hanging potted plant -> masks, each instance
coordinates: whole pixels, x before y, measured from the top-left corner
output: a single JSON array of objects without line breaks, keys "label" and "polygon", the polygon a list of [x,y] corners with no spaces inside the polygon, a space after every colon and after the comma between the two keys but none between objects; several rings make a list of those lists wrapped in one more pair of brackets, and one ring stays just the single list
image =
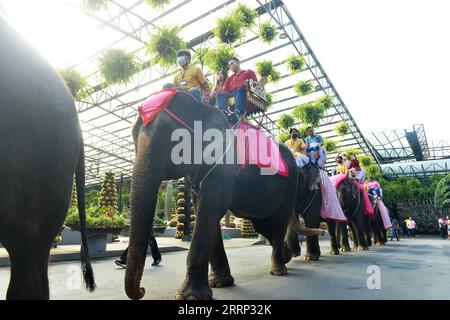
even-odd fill
[{"label": "hanging potted plant", "polygon": [[320,98],[316,100],[316,103],[322,106],[326,109],[332,108],[331,107],[335,104],[333,103],[333,99],[332,97],[328,95],[325,95]]},{"label": "hanging potted plant", "polygon": [[343,151],[342,150],[342,154],[346,157],[344,158],[348,159],[353,155],[358,155],[362,153],[361,150],[357,149],[347,149]]},{"label": "hanging potted plant", "polygon": [[264,60],[256,63],[256,73],[262,78],[261,81],[263,81],[263,79],[268,79],[269,82],[277,82],[281,79],[281,75],[279,71],[275,68],[272,61],[268,60]]},{"label": "hanging potted plant", "polygon": [[153,9],[161,9],[165,6],[169,4],[170,4],[171,0],[146,0],[147,4]]},{"label": "hanging potted plant", "polygon": [[315,88],[314,86],[314,82],[310,80],[301,80],[301,81],[294,85],[294,90],[298,96],[304,96],[309,94],[313,92]]},{"label": "hanging potted plant", "polygon": [[228,65],[231,59],[235,56],[235,52],[233,47],[225,45],[220,45],[213,49],[209,49],[204,58],[205,63],[212,72],[216,74],[223,69],[228,70]]},{"label": "hanging potted plant", "polygon": [[268,92],[265,93],[265,94],[268,106],[267,108],[270,108],[273,104],[273,94]]},{"label": "hanging potted plant", "polygon": [[61,69],[58,71],[61,76],[65,82],[68,88],[75,100],[79,101],[84,99],[88,96],[88,92],[86,88],[87,84],[87,80],[77,71],[73,68],[68,68],[64,69]]},{"label": "hanging potted plant", "polygon": [[239,3],[233,14],[233,15],[238,16],[240,16],[240,19],[242,24],[244,28],[250,28],[256,25],[256,19],[258,15],[258,13],[250,7],[249,6],[242,3]]},{"label": "hanging potted plant", "polygon": [[319,121],[323,118],[327,110],[322,106],[318,104],[313,102],[308,102],[310,103],[305,103],[294,108],[293,112],[293,116],[297,119],[299,119],[302,123],[307,124],[313,127],[317,127],[319,125]]},{"label": "hanging potted plant", "polygon": [[373,161],[373,158],[370,156],[362,155],[364,156],[359,156],[358,159],[362,167],[367,167],[375,163]]},{"label": "hanging potted plant", "polygon": [[268,21],[260,24],[259,31],[259,36],[262,42],[269,44],[271,44],[274,40],[278,34],[278,30],[277,29],[273,24]]},{"label": "hanging potted plant", "polygon": [[289,70],[291,74],[293,74],[301,72],[305,64],[305,60],[303,56],[301,55],[292,55],[288,57],[287,62],[288,70]]},{"label": "hanging potted plant", "polygon": [[205,64],[205,59],[207,54],[209,50],[209,48],[205,47],[199,47],[201,48],[193,49],[194,53],[193,60],[193,64],[202,66],[201,67],[202,70]]},{"label": "hanging potted plant", "polygon": [[83,3],[83,5],[84,9],[90,12],[94,13],[102,9],[106,9],[108,5],[108,0],[84,0]]},{"label": "hanging potted plant", "polygon": [[213,31],[214,33],[219,39],[222,43],[227,44],[232,44],[238,40],[242,37],[242,33],[243,25],[241,21],[241,15],[228,14],[228,15],[222,18],[217,19],[216,26]]},{"label": "hanging potted plant", "polygon": [[343,136],[347,135],[350,131],[350,126],[348,122],[346,121],[342,121],[337,125],[336,124],[335,130],[336,132],[339,136]]},{"label": "hanging potted plant", "polygon": [[287,132],[283,132],[285,133],[278,134],[276,139],[278,139],[276,140],[282,143],[284,143],[291,138],[291,135]]},{"label": "hanging potted plant", "polygon": [[323,146],[327,152],[331,153],[336,151],[338,148],[338,142],[334,140],[330,139],[325,139],[324,142]]},{"label": "hanging potted plant", "polygon": [[285,114],[287,113],[281,115],[277,122],[279,128],[284,130],[288,130],[292,127],[293,127],[295,123],[295,119],[289,114]]},{"label": "hanging potted plant", "polygon": [[99,66],[100,72],[103,77],[105,81],[108,85],[121,84],[127,84],[135,73],[138,72],[138,66],[132,53],[128,53],[124,50],[120,49],[108,49],[99,59]]},{"label": "hanging potted plant", "polygon": [[186,44],[179,34],[181,29],[177,26],[165,26],[158,28],[155,33],[151,35],[151,39],[147,46],[147,52],[153,55],[153,63],[158,64],[164,67],[168,67],[172,66],[176,64],[176,55],[179,50],[185,48]]}]

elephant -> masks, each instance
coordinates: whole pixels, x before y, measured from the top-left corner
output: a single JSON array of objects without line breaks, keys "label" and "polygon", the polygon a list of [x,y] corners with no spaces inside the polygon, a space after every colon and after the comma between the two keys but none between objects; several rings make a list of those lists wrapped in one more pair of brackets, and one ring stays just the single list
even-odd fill
[{"label": "elephant", "polygon": [[385,245],[387,241],[386,233],[384,227],[383,221],[381,215],[377,202],[374,202],[373,208],[374,208],[375,215],[374,217],[370,219],[370,223],[371,229],[373,236],[373,244],[381,245]]},{"label": "elephant", "polygon": [[6,249],[10,257],[11,275],[6,297],[10,299],[49,299],[48,268],[49,255],[52,242],[62,226],[69,207],[73,180],[75,174],[82,242],[81,251],[82,268],[85,284],[90,291],[94,290],[95,284],[87,243],[84,186],[85,181],[84,148],[82,134],[73,98],[62,80],[50,65],[0,17],[0,155],[0,179],[2,186],[0,193],[0,242]]},{"label": "elephant", "polygon": [[[353,237],[353,249],[360,250],[368,250],[371,244],[370,233],[370,218],[365,214],[364,203],[364,198],[359,188],[354,184],[353,180],[348,177],[337,186],[337,195],[342,208],[345,215],[349,221],[348,226],[350,227]],[[337,223],[337,232],[336,236],[340,243],[338,243],[340,250],[345,251],[351,251],[351,250],[348,240],[348,236],[347,223]]]},{"label": "elephant", "polygon": [[[294,157],[288,148],[282,144],[279,145],[280,154],[287,166],[289,172],[288,176],[274,175],[262,175],[260,170],[256,165],[250,164],[243,170],[234,155],[234,161],[207,163],[202,159],[196,162],[193,158],[204,153],[209,142],[197,142],[209,128],[216,130],[225,138],[225,132],[230,126],[225,115],[218,109],[201,103],[188,95],[178,91],[166,108],[166,112],[161,112],[146,126],[139,116],[132,130],[136,151],[136,156],[132,174],[131,191],[131,219],[129,248],[125,278],[125,291],[130,299],[143,299],[146,290],[140,286],[145,263],[147,243],[152,226],[159,185],[163,181],[185,177],[195,194],[196,225],[187,259],[187,267],[185,280],[175,294],[175,299],[212,299],[212,287],[226,287],[234,284],[223,243],[220,226],[220,220],[229,209],[238,217],[250,219],[256,231],[268,239],[273,249],[272,253],[270,273],[276,276],[281,276],[287,273],[286,263],[293,257],[285,240],[287,226],[294,217],[294,202],[297,194],[298,170]],[[178,141],[172,141],[171,136],[182,129],[188,134],[197,122],[201,124],[200,137],[194,135],[194,139],[187,139],[189,150],[195,150],[187,162],[177,163],[172,156],[172,151],[176,149]],[[229,144],[223,143],[222,157],[227,159],[232,146],[236,145],[236,139],[231,139]],[[208,262],[212,268],[208,277]]]},{"label": "elephant", "polygon": [[[327,224],[330,237],[330,253],[333,255],[339,255],[339,250],[336,237],[336,221],[326,221],[320,216],[322,203],[322,193],[320,187],[320,168],[311,162],[310,162],[299,169],[299,174],[298,193],[295,208],[295,212],[303,217],[307,228],[319,228],[321,222],[326,222]],[[318,239],[318,235],[311,235],[306,237],[306,252],[304,259],[308,261],[314,261],[319,260],[321,253]]]}]

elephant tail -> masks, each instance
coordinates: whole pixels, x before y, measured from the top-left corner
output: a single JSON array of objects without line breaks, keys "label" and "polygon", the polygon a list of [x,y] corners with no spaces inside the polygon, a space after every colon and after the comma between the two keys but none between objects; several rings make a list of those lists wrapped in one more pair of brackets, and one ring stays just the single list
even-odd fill
[{"label": "elephant tail", "polygon": [[85,200],[85,166],[84,145],[82,142],[78,161],[75,174],[77,194],[79,216],[81,236],[81,259],[83,276],[86,287],[91,292],[95,290],[96,286],[92,267],[89,256],[89,251],[87,241],[86,219]]}]

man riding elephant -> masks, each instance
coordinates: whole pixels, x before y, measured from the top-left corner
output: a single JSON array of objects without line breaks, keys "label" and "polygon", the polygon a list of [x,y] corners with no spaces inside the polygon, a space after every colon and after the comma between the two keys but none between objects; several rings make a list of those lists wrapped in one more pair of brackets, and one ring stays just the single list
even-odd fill
[{"label": "man riding elephant", "polygon": [[164,85],[164,88],[176,87],[187,91],[197,98],[198,101],[203,102],[208,102],[210,97],[210,89],[207,81],[201,69],[191,64],[191,55],[189,50],[180,50],[177,54],[177,63],[181,68],[175,76],[172,85],[171,83]]}]

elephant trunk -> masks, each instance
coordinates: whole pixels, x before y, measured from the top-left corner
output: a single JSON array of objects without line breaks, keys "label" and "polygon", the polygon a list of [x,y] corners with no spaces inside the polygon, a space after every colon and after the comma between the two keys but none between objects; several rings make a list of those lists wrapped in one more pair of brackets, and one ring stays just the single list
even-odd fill
[{"label": "elephant trunk", "polygon": [[127,265],[125,277],[125,290],[128,297],[134,300],[138,300],[143,298],[145,294],[145,289],[140,286],[142,276],[145,264],[149,239],[152,230],[158,191],[161,181],[157,179],[153,179],[148,172],[143,172],[147,168],[138,162],[136,162],[133,174],[131,189],[131,220],[130,235],[127,260]]},{"label": "elephant trunk", "polygon": [[296,219],[295,215],[293,215],[292,214],[290,223],[296,232],[302,234],[306,236],[313,236],[322,235],[322,237],[325,233],[325,231],[321,229],[310,228],[306,227],[305,223],[303,219],[300,219],[300,221]]}]

